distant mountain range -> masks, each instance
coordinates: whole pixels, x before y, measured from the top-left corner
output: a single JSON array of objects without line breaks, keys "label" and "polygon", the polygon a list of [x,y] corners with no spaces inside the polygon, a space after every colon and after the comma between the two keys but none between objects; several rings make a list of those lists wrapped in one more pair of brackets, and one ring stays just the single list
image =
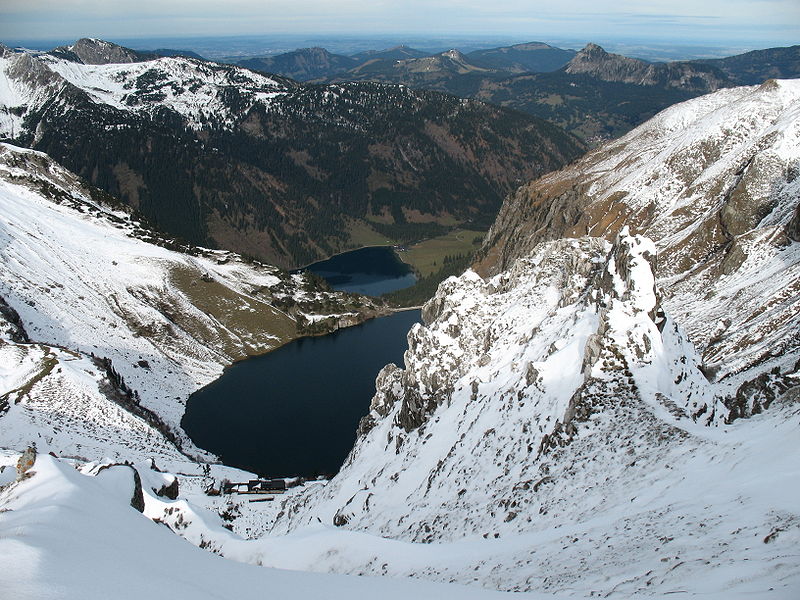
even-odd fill
[{"label": "distant mountain range", "polygon": [[759,83],[771,77],[790,78],[800,76],[800,46],[760,50],[722,59],[653,63],[606,52],[597,44],[589,44],[579,52],[556,48],[543,43],[533,42],[525,44],[464,53],[454,50],[428,55],[403,46],[382,52],[363,53],[350,57],[330,54],[321,49],[305,49],[265,59],[252,59],[238,63],[249,68],[321,83],[356,81],[373,81],[404,84],[410,87],[440,91],[516,109],[551,121],[584,139],[596,141],[620,136],[671,104],[726,87]]},{"label": "distant mountain range", "polygon": [[239,66],[267,73],[273,73],[294,79],[301,82],[328,76],[332,74],[345,71],[358,65],[359,61],[350,57],[330,53],[323,48],[316,47],[296,50],[292,52],[268,57],[244,59],[237,62]]},{"label": "distant mountain range", "polygon": [[440,69],[444,74],[475,72],[519,73],[552,71],[563,67],[576,53],[571,50],[562,50],[537,41],[507,47],[479,50],[464,54],[455,50],[432,54],[403,45],[379,51],[371,50],[348,56],[333,54],[322,48],[305,48],[282,54],[260,58],[243,59],[235,63],[240,66],[293,78],[299,81],[336,78],[348,81],[363,80],[374,76],[374,81],[390,81],[396,83],[409,83],[399,80],[403,73],[429,72],[433,77]]}]

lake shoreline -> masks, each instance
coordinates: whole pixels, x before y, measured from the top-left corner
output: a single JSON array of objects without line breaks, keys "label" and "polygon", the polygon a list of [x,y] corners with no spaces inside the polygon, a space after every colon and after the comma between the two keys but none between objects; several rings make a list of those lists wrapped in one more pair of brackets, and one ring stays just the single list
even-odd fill
[{"label": "lake shoreline", "polygon": [[362,327],[347,327],[327,335],[302,337],[262,355],[227,366],[222,376],[190,396],[180,425],[196,445],[214,455],[225,465],[264,475],[313,477],[323,473],[336,473],[352,449],[359,420],[369,412],[369,405],[375,393],[375,379],[382,368],[389,363],[401,365],[407,345],[407,333],[413,325],[421,320],[421,312],[406,309],[361,323]]}]

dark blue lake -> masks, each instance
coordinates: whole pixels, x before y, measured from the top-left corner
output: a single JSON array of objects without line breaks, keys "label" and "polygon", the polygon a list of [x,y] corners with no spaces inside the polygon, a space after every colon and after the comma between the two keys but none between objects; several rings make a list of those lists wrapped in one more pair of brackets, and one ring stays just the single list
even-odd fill
[{"label": "dark blue lake", "polygon": [[222,377],[191,396],[181,425],[196,445],[218,455],[226,465],[242,468],[266,476],[311,476],[336,473],[353,446],[358,420],[368,413],[377,374],[382,367],[391,362],[401,366],[407,345],[406,334],[413,324],[420,321],[420,310],[396,313],[324,336],[299,339],[270,353],[237,363],[226,369]]},{"label": "dark blue lake", "polygon": [[410,266],[400,260],[392,247],[366,247],[338,255],[327,260],[308,265],[306,269],[324,278],[332,288],[336,290],[360,293],[366,295],[375,296],[412,286],[417,281]]}]

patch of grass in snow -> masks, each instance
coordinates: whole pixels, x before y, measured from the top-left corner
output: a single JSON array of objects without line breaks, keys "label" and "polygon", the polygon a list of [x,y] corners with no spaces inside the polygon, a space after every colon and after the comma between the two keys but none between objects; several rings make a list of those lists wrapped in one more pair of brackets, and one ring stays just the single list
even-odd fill
[{"label": "patch of grass in snow", "polygon": [[20,387],[10,391],[0,397],[0,407],[8,403],[13,395],[15,395],[14,402],[18,402],[24,397],[29,395],[34,386],[50,374],[58,363],[58,359],[50,353],[49,349],[42,347],[46,353],[39,365],[39,369],[33,377]]},{"label": "patch of grass in snow", "polygon": [[[227,331],[219,331],[224,352],[233,357],[260,353],[281,345],[297,337],[297,327],[295,321],[271,305],[241,294],[213,278],[205,277],[196,270],[183,267],[175,267],[170,270],[170,279],[177,289],[184,293],[194,306],[220,323]],[[198,339],[203,339],[200,323],[196,324],[193,332],[191,323],[182,322],[181,326]]]}]

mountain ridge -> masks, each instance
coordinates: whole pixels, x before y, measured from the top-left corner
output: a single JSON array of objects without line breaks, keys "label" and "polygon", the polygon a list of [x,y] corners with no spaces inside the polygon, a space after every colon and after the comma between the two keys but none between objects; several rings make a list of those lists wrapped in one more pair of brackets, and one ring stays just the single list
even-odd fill
[{"label": "mountain ridge", "polygon": [[[349,73],[343,73],[321,81],[344,81],[350,78],[398,82],[408,85],[437,90],[516,109],[553,122],[594,145],[626,133],[668,106],[720,88],[750,83],[762,83],[751,79],[761,74],[766,78],[779,74],[784,77],[800,77],[796,47],[755,51],[736,57],[716,60],[701,60],[654,63],[608,53],[596,44],[591,43],[579,52],[561,56],[559,68],[545,72],[522,72],[507,63],[493,65],[481,63],[479,52],[500,56],[510,54],[512,47],[469,53],[465,59],[474,62],[472,71],[460,73],[443,69],[424,71],[419,76],[390,62],[380,63]],[[776,62],[780,67],[769,67]],[[489,71],[481,72],[479,66]]]},{"label": "mountain ridge", "polygon": [[723,72],[710,65],[688,61],[664,63],[651,63],[607,52],[596,44],[590,43],[575,55],[564,68],[564,72],[570,74],[586,74],[603,81],[633,84],[643,86],[655,86],[672,87],[699,93],[708,93],[731,84]]}]

